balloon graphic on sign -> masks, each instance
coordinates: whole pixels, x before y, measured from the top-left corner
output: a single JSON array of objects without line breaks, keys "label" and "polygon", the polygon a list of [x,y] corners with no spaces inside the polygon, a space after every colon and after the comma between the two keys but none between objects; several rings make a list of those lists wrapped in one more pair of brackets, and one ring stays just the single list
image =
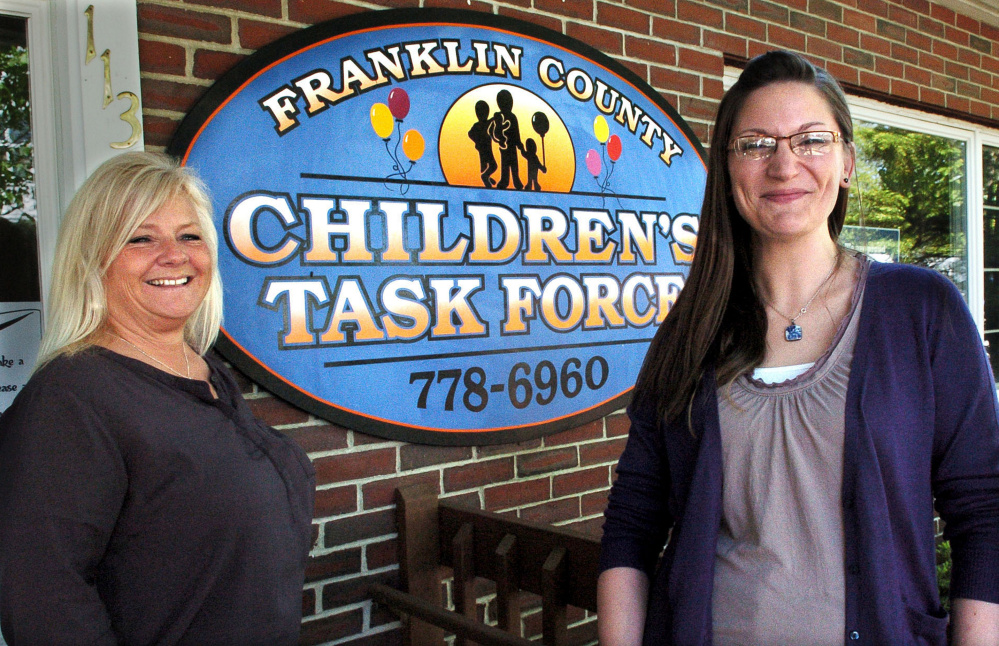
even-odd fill
[{"label": "balloon graphic on sign", "polygon": [[545,136],[549,130],[550,126],[548,117],[542,111],[536,111],[532,117],[532,126],[536,133],[541,137],[543,157],[542,164],[547,166],[545,150]]},{"label": "balloon graphic on sign", "polygon": [[594,120],[593,128],[596,139],[602,144],[603,144],[607,141],[609,133],[609,128],[606,120],[602,115],[598,115]]},{"label": "balloon graphic on sign", "polygon": [[594,149],[590,149],[585,156],[585,163],[588,170],[595,178],[599,176],[602,166],[600,155]]},{"label": "balloon graphic on sign", "polygon": [[370,112],[370,118],[371,124],[376,134],[381,138],[386,140],[391,136],[394,126],[394,121],[389,107],[382,103],[376,103],[372,105]]},{"label": "balloon graphic on sign", "polygon": [[411,129],[406,132],[403,138],[402,143],[403,152],[410,161],[415,162],[421,158],[424,152],[425,144],[423,136],[416,129]]},{"label": "balloon graphic on sign", "polygon": [[398,87],[391,90],[388,96],[388,108],[393,116],[399,120],[403,120],[407,116],[410,109],[410,100],[407,93],[404,89]]},{"label": "balloon graphic on sign", "polygon": [[616,135],[611,135],[607,143],[607,152],[609,157],[612,162],[616,162],[620,158],[622,151],[622,144],[619,136],[615,134]]}]

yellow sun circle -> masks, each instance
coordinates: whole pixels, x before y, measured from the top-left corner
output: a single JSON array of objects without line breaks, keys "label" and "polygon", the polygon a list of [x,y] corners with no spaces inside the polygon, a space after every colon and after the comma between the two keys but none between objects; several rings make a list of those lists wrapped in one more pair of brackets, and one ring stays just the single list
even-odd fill
[{"label": "yellow sun circle", "polygon": [[[497,167],[489,176],[495,184],[501,177],[500,141],[482,134],[488,130],[488,122],[496,120],[500,109],[496,100],[500,92],[506,90],[512,98],[512,113],[518,124],[523,150],[518,151],[518,170],[522,184],[527,186],[530,149],[537,148],[534,153],[546,170],[537,172],[537,183],[541,191],[566,193],[571,191],[575,175],[575,157],[573,145],[566,126],[553,108],[537,95],[520,87],[507,84],[488,84],[472,89],[458,98],[447,112],[440,129],[438,149],[442,169],[448,184],[462,186],[485,187],[482,172],[480,154],[473,137],[480,138],[480,147],[488,147]],[[476,104],[481,101],[489,107],[482,124],[476,113]],[[547,119],[548,129],[543,138],[533,124]],[[528,144],[528,140],[533,140],[533,146]],[[502,141],[502,135],[496,135]]]}]

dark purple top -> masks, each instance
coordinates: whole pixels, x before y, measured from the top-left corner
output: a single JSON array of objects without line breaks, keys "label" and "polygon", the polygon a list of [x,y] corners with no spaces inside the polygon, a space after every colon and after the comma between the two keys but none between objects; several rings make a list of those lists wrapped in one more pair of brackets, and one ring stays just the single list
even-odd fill
[{"label": "dark purple top", "polygon": [[315,473],[303,449],[252,416],[230,372],[216,358],[206,357],[218,399],[214,399],[206,383],[177,377],[97,346],[71,357],[59,357],[36,373],[0,420],[0,626],[9,646],[74,644],[101,645],[288,645],[297,643],[300,628],[304,566],[310,547]]},{"label": "dark purple top", "polygon": [[[945,645],[947,619],[939,604],[935,567],[934,499],[953,549],[952,597],[999,603],[999,416],[994,380],[977,330],[961,295],[947,279],[932,271],[908,266],[873,263],[868,279],[846,398],[842,503],[844,517],[845,645]],[[713,571],[722,500],[722,462],[715,380],[710,373],[699,388],[692,413],[694,435],[684,419],[671,425],[660,424],[648,402],[634,402],[629,410],[632,426],[606,512],[601,569],[624,566],[646,570],[651,579],[645,645],[710,645]],[[657,556],[673,531],[657,570]]]}]

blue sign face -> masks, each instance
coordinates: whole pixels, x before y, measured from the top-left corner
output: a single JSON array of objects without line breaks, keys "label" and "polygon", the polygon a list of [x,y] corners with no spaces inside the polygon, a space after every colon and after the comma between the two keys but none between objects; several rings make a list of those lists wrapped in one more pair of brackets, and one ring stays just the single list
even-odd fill
[{"label": "blue sign face", "polygon": [[367,13],[300,31],[256,53],[217,83],[184,121],[170,149],[206,180],[216,209],[226,313],[219,348],[231,362],[275,393],[332,422],[388,438],[435,444],[484,444],[520,440],[584,423],[624,405],[656,328],[681,290],[694,250],[706,174],[702,151],[689,129],[659,95],[623,67],[585,45],[526,23],[468,12],[404,10]]}]

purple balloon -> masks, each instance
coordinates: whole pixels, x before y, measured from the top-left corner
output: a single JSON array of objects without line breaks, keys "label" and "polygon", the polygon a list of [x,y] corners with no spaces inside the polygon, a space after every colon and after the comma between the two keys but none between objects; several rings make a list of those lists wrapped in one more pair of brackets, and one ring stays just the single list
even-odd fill
[{"label": "purple balloon", "polygon": [[410,109],[410,100],[407,93],[404,89],[396,87],[390,91],[387,102],[390,111],[396,119],[401,120],[407,116]]},{"label": "purple balloon", "polygon": [[600,155],[596,150],[590,149],[585,156],[585,161],[588,171],[595,177],[599,176],[602,166]]}]

